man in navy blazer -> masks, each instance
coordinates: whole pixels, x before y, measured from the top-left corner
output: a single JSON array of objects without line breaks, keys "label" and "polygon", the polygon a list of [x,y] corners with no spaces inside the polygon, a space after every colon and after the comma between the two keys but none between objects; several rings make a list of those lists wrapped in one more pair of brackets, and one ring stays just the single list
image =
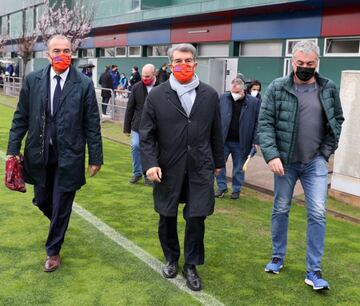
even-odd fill
[{"label": "man in navy blazer", "polygon": [[[222,129],[224,144],[224,156],[226,161],[231,153],[233,164],[232,191],[231,199],[238,199],[244,180],[244,174],[242,168],[247,156],[254,145],[258,143],[256,134],[257,128],[257,121],[260,103],[258,103],[257,99],[245,93],[244,88],[244,82],[238,78],[234,78],[231,83],[231,88],[230,92],[225,93],[220,96],[220,106]],[[222,198],[228,190],[226,176],[226,166],[216,178],[218,189],[215,193],[216,197]]]},{"label": "man in navy blazer", "polygon": [[71,42],[67,37],[60,35],[55,35],[47,41],[49,65],[41,70],[30,73],[24,80],[20,94],[19,101],[14,116],[10,133],[7,153],[9,158],[13,155],[20,159],[20,151],[23,137],[27,134],[24,153],[24,174],[26,183],[34,185],[34,203],[50,221],[49,231],[46,246],[47,258],[44,267],[44,272],[51,272],[57,270],[60,265],[60,252],[71,215],[73,200],[76,192],[85,182],[85,148],[87,144],[89,159],[89,172],[92,177],[99,171],[103,160],[102,144],[99,113],[94,87],[91,80],[71,66]]}]

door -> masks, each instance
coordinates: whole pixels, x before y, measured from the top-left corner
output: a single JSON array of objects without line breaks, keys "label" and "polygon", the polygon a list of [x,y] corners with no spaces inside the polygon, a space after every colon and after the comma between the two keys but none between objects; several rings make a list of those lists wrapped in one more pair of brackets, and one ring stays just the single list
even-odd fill
[{"label": "door", "polygon": [[224,93],[226,88],[226,70],[227,64],[225,59],[209,59],[208,66],[209,67],[208,74],[208,80],[209,80],[208,84],[210,85],[220,94]]}]

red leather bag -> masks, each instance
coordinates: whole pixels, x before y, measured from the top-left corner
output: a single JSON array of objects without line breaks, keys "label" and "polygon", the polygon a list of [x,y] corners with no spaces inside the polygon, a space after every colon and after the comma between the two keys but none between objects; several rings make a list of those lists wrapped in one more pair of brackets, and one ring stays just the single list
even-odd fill
[{"label": "red leather bag", "polygon": [[26,192],[25,181],[24,183],[22,162],[21,160],[17,160],[16,157],[11,157],[6,160],[5,177],[5,186],[11,190],[22,192]]}]

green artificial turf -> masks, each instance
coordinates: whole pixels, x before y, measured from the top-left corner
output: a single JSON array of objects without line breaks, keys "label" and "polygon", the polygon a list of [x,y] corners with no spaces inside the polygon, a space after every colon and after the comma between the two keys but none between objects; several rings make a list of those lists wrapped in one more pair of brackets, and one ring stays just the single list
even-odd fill
[{"label": "green artificial turf", "polygon": [[[227,305],[356,305],[360,303],[360,292],[358,288],[360,281],[360,225],[328,217],[325,255],[323,259],[324,276],[330,281],[331,290],[319,293],[304,284],[305,262],[306,210],[294,204],[290,215],[288,252],[283,271],[278,275],[264,273],[264,267],[271,255],[271,243],[270,222],[272,205],[270,199],[257,196],[245,190],[238,202],[226,198],[217,200],[215,214],[206,220],[206,263],[198,269],[203,279],[204,291]],[[73,215],[63,249],[63,265],[59,271],[52,274],[42,273],[41,267],[44,256],[43,246],[46,235],[47,221],[31,204],[31,189],[28,185],[29,193],[23,195],[0,188],[0,300],[0,305],[35,305],[39,304],[72,305],[196,305],[196,301],[166,281],[140,261],[116,245],[76,215]],[[128,183],[131,173],[131,154],[128,146],[104,140],[105,163],[97,176],[88,179],[88,183],[77,193],[76,202],[158,259],[164,260],[157,236],[158,215],[153,211],[152,190],[141,183],[134,185]],[[6,151],[7,136],[13,111],[0,105],[0,150]],[[179,212],[179,234],[181,245],[183,245],[184,222],[181,216],[181,206]],[[182,256],[179,264],[183,264]]]}]

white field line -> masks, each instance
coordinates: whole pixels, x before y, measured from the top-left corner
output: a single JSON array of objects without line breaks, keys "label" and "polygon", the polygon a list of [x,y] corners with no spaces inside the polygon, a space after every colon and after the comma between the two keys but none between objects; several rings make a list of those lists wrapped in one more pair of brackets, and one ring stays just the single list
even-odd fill
[{"label": "white field line", "polygon": [[[121,234],[109,226],[91,213],[74,202],[73,205],[73,209],[78,215],[89,223],[93,226],[103,234],[112,240],[117,244],[135,256],[146,264],[162,276],[162,269],[163,265],[160,261],[138,246]],[[204,305],[212,305],[217,306],[224,305],[214,297],[201,291],[197,292],[190,290],[186,285],[185,279],[182,276],[178,275],[175,279],[166,279],[176,286],[181,290],[187,293]],[[0,150],[0,157],[4,160],[7,158],[4,152]]]}]

